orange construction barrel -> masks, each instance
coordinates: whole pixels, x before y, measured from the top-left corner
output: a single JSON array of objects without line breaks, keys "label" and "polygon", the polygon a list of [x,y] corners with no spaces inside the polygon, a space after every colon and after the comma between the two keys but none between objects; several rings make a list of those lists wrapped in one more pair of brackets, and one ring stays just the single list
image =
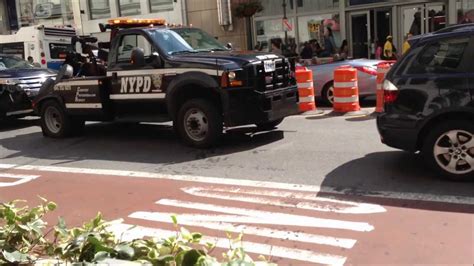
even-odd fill
[{"label": "orange construction barrel", "polygon": [[313,82],[313,73],[310,69],[306,68],[296,68],[296,77],[298,89],[299,97],[299,108],[301,112],[305,112],[312,111],[316,110],[315,98]]},{"label": "orange construction barrel", "polygon": [[360,111],[359,98],[357,69],[350,66],[344,66],[337,68],[334,72],[334,97],[333,110],[334,112],[343,113]]}]

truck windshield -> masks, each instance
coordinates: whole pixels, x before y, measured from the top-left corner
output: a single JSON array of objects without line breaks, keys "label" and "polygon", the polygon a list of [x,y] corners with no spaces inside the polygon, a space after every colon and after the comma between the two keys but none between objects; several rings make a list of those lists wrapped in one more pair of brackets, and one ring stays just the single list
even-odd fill
[{"label": "truck windshield", "polygon": [[167,29],[162,29],[158,30],[149,30],[148,33],[152,39],[156,42],[165,53],[170,55],[178,53],[183,53],[187,52],[191,53],[196,52],[182,37],[175,32],[171,30]]},{"label": "truck windshield", "polygon": [[229,50],[208,34],[201,30],[197,29],[158,29],[156,30],[149,30],[148,32],[150,35],[159,45],[167,54],[190,53],[213,51],[224,51]]},{"label": "truck windshield", "polygon": [[26,61],[16,57],[4,56],[0,56],[0,71],[3,70],[9,69],[28,68],[34,68],[33,66]]},{"label": "truck windshield", "polygon": [[195,28],[178,28],[172,30],[179,34],[194,50],[199,51],[224,51],[229,50],[217,40],[213,37],[207,33],[199,29]]}]

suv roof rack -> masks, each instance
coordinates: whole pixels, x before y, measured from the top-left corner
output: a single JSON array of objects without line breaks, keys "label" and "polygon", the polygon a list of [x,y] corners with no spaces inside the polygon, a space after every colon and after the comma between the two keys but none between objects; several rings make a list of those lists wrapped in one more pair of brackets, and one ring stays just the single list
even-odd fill
[{"label": "suv roof rack", "polygon": [[470,31],[474,30],[474,23],[468,23],[464,24],[459,24],[447,27],[443,29],[437,31],[433,34],[439,34],[452,32],[465,31]]}]

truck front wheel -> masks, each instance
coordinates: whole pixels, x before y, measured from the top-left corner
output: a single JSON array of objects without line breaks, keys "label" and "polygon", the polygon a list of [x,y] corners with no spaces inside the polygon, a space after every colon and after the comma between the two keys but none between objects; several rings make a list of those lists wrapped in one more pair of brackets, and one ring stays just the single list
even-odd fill
[{"label": "truck front wheel", "polygon": [[84,126],[84,121],[76,120],[67,115],[65,111],[58,102],[51,100],[46,102],[42,105],[41,112],[41,126],[43,134],[48,137],[56,138],[60,138],[67,137],[73,134],[75,131],[80,132]]},{"label": "truck front wheel", "polygon": [[212,103],[212,101],[205,99],[191,99],[184,103],[179,110],[174,125],[182,139],[189,145],[199,148],[207,148],[216,144],[222,135],[223,129],[223,124],[222,115],[216,105]]}]

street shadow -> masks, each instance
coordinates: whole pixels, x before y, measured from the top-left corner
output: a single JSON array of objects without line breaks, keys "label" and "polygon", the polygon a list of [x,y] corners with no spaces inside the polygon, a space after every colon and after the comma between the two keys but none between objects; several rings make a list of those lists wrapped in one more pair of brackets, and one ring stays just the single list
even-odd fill
[{"label": "street shadow", "polygon": [[370,114],[362,116],[352,117],[345,119],[346,121],[353,122],[359,122],[373,120],[377,118],[377,115],[373,113]]},{"label": "street shadow", "polygon": [[0,132],[4,132],[21,129],[33,126],[35,126],[39,125],[39,118],[29,119],[18,119],[6,118],[4,119],[0,119]]},{"label": "street shadow", "polygon": [[227,130],[218,146],[210,149],[196,149],[184,145],[170,125],[156,124],[143,124],[96,123],[87,125],[83,136],[63,139],[46,138],[39,132],[20,135],[10,138],[0,139],[0,146],[13,152],[2,159],[25,157],[41,159],[60,160],[65,163],[87,160],[95,160],[169,164],[190,161],[251,150],[258,147],[282,140],[285,132],[278,130],[258,132],[255,127],[243,127]]},{"label": "street shadow", "polygon": [[[365,201],[386,205],[408,208],[424,209],[446,211],[474,213],[474,182],[458,182],[442,179],[440,176],[424,166],[422,155],[399,151],[392,151],[390,152],[381,152],[368,154],[364,157],[353,160],[338,167],[329,173],[325,178],[321,186],[323,192],[325,187],[341,191],[350,196],[369,196],[364,198]],[[463,198],[472,198],[472,205],[433,204],[433,202],[425,202],[418,200],[408,202],[405,200],[384,199],[383,197],[377,197],[377,192],[383,192],[394,197],[402,196],[403,198],[410,197],[416,197],[416,194],[429,194],[433,198],[450,196],[454,198],[458,197]]]}]

